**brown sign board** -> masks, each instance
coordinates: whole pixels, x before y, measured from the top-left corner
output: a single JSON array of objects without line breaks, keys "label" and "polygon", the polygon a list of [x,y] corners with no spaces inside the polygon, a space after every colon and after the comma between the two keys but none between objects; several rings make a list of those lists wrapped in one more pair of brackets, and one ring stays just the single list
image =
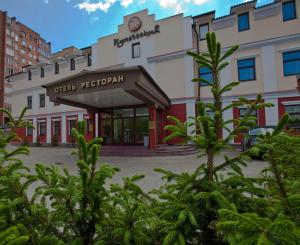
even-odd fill
[{"label": "brown sign board", "polygon": [[[130,67],[115,69],[105,70],[83,71],[79,73],[51,83],[42,86],[46,88],[50,101],[73,106],[92,110],[97,109],[102,109],[100,105],[94,105],[93,108],[81,101],[76,102],[77,95],[87,94],[90,93],[93,97],[96,91],[99,95],[101,97],[101,91],[107,91],[115,89],[120,89],[125,92],[141,101],[146,105],[153,106],[164,109],[171,103],[168,97],[161,88],[157,85],[153,79],[142,66],[137,66],[135,67]],[[67,98],[72,98],[72,100],[68,102]]]}]

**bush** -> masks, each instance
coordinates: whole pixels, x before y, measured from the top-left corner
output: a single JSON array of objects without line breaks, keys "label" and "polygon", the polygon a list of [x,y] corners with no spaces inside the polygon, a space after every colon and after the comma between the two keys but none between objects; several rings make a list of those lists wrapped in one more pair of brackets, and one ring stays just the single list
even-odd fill
[{"label": "bush", "polygon": [[[8,146],[10,142],[17,137],[13,130],[7,134],[0,130],[0,236],[5,244],[13,241],[19,244],[142,244],[184,245],[201,244],[270,244],[274,245],[299,244],[300,238],[300,175],[295,173],[299,170],[298,139],[281,133],[289,121],[287,114],[283,117],[273,132],[261,137],[259,144],[253,146],[258,150],[265,149],[264,157],[268,165],[257,178],[249,178],[243,175],[242,167],[247,165],[249,158],[248,153],[240,153],[232,157],[225,155],[222,163],[215,165],[215,156],[231,148],[228,143],[256,121],[251,115],[253,111],[271,105],[265,104],[259,94],[254,102],[242,98],[237,102],[223,108],[221,95],[238,85],[235,81],[221,88],[220,71],[229,64],[225,61],[238,47],[234,47],[221,55],[221,47],[213,33],[207,33],[207,39],[209,52],[204,54],[189,53],[201,67],[205,66],[213,71],[213,83],[201,78],[193,81],[205,83],[210,86],[214,97],[214,103],[205,104],[201,101],[197,105],[197,117],[191,122],[181,122],[174,118],[170,118],[175,124],[165,127],[172,132],[165,140],[181,137],[186,141],[194,141],[200,154],[206,158],[193,173],[175,173],[162,169],[155,169],[164,176],[165,184],[149,193],[145,193],[136,183],[145,176],[124,177],[122,185],[114,183],[109,187],[106,182],[119,170],[106,164],[97,165],[102,141],[99,137],[87,142],[84,136],[86,122],[78,122],[78,129],[72,129],[72,138],[77,142],[77,175],[71,175],[65,168],[62,172],[55,166],[35,165],[35,172],[30,171],[18,158],[19,155],[29,155],[29,149],[23,146],[11,151]],[[233,121],[224,121],[221,113],[235,106],[243,106],[248,109],[244,117],[234,121],[235,126],[224,139],[220,131]],[[28,127],[28,122],[23,119],[26,107],[18,120],[14,120],[6,110],[0,110],[11,118],[10,123],[13,128]],[[187,128],[196,126],[198,130],[194,136],[187,135]],[[33,195],[28,195],[28,188],[33,183],[38,183],[33,191]],[[207,110],[215,112],[213,118],[208,115]]]}]

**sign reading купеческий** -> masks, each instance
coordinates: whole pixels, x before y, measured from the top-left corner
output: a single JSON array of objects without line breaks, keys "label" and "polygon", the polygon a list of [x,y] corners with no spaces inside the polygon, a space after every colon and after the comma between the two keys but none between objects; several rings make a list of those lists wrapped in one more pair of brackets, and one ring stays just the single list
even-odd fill
[{"label": "sign reading \u043a\u0443\u043f\u0435\u0447\u0435\u0441\u043a\u0438\u0439", "polygon": [[153,30],[145,30],[140,32],[134,33],[131,35],[127,37],[123,38],[118,38],[114,39],[114,46],[118,46],[116,47],[120,48],[126,43],[148,36],[148,37],[154,34],[160,33],[160,27],[159,25],[155,25]]},{"label": "sign reading \u043a\u0443\u043f\u0435\u0447\u0435\u0441\u043a\u0438\u0439", "polygon": [[79,86],[81,90],[93,89],[94,88],[98,87],[107,86],[115,84],[122,83],[126,80],[125,79],[124,75],[119,75],[117,76],[113,76],[100,79],[96,80],[88,81],[81,81],[79,85],[77,85],[74,83],[69,84],[65,85],[58,86],[54,88],[55,93],[58,94],[75,91],[79,88],[77,87]]}]

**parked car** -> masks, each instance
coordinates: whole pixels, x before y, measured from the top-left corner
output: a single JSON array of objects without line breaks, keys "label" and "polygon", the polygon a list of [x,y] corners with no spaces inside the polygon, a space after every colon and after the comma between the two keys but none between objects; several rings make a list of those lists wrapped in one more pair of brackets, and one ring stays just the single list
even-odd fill
[{"label": "parked car", "polygon": [[259,127],[260,126],[251,128],[245,136],[241,143],[241,147],[243,152],[247,151],[250,148],[254,145],[258,143],[258,139],[260,135],[264,135],[269,132],[270,133],[272,133],[273,132],[275,127],[273,126],[269,126]]}]

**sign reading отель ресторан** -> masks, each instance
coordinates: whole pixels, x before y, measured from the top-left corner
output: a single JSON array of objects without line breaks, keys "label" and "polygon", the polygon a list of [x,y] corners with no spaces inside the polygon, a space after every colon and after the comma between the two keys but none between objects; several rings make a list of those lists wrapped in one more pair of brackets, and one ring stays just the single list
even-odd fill
[{"label": "sign reading \u043e\u0442\u0435\u043b\u044c \u0440\u0435\u0441\u0442\u043e\u0440\u0430\u043d", "polygon": [[70,83],[66,85],[64,85],[58,86],[54,88],[54,92],[57,94],[61,94],[62,93],[75,91],[79,88],[77,87],[79,86],[81,90],[85,90],[94,88],[99,87],[112,85],[122,83],[126,80],[125,79],[124,75],[120,75],[118,76],[113,76],[100,79],[96,80],[88,81],[81,81],[79,85],[75,84],[76,83]]},{"label": "sign reading \u043e\u0442\u0435\u043b\u044c \u0440\u0435\u0441\u0442\u043e\u0440\u0430\u043d", "polygon": [[119,48],[123,46],[124,44],[132,41],[137,40],[144,37],[153,35],[154,34],[160,33],[160,27],[159,25],[155,25],[154,29],[146,31],[146,30],[140,32],[134,33],[128,37],[120,39],[119,38],[115,38],[114,41],[114,46],[117,46]]}]

